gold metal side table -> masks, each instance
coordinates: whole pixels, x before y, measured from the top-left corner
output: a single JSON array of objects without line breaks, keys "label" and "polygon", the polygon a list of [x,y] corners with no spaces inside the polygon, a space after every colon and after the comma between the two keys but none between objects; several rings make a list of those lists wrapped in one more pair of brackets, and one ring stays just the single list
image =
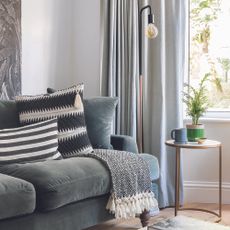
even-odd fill
[{"label": "gold metal side table", "polygon": [[[174,140],[168,140],[164,143],[167,145],[176,148],[176,163],[175,184],[175,216],[177,216],[178,211],[183,210],[188,210],[206,212],[214,215],[218,217],[219,217],[218,222],[221,220],[222,214],[222,147],[221,142],[216,141],[212,140],[206,140],[203,144],[199,144],[196,142],[189,142],[185,144],[180,144],[174,143]],[[180,161],[181,149],[184,149],[182,148],[189,149],[199,149],[218,148],[219,150],[219,205],[219,213],[205,209],[193,208],[180,208],[180,180]]]}]

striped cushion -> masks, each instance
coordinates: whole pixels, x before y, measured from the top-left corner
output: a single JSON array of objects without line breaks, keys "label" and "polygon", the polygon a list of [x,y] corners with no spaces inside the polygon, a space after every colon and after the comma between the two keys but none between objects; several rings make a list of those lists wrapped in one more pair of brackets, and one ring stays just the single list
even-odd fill
[{"label": "striped cushion", "polygon": [[58,149],[62,155],[65,158],[74,156],[81,153],[89,153],[93,151],[91,144],[89,140],[85,124],[84,109],[82,101],[82,97],[84,86],[83,84],[80,84],[67,89],[57,91],[56,93],[34,96],[20,96],[16,97],[17,106],[19,111],[19,115],[20,123],[23,125],[45,120],[48,119],[58,117],[58,129],[59,133],[58,135],[59,147]]},{"label": "striped cushion", "polygon": [[61,155],[58,151],[58,141],[57,136],[58,132],[57,127],[57,119],[53,119],[47,121],[34,124],[18,128],[6,129],[0,130],[0,165],[8,164],[13,163],[23,163],[41,161],[47,160],[62,159]]}]

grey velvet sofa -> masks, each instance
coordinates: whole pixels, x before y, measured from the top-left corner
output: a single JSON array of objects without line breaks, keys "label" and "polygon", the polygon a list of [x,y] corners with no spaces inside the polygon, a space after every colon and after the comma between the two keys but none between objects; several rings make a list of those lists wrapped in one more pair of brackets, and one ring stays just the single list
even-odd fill
[{"label": "grey velvet sofa", "polygon": [[[78,230],[86,228],[107,220],[114,217],[105,210],[105,208],[109,197],[109,193],[111,185],[110,176],[107,168],[95,159],[87,158],[71,158],[62,160],[23,164],[14,164],[6,166],[0,166],[0,230]],[[14,101],[0,101],[0,128],[10,128],[19,126],[16,105]],[[111,144],[114,149],[130,151],[137,153],[137,147],[135,142],[131,137],[111,135]],[[159,178],[159,166],[156,158],[147,154],[142,154],[142,157],[146,159],[150,164],[152,184],[152,189],[157,196],[157,186],[154,182]],[[95,111],[91,111],[92,107],[88,106],[85,110],[86,120],[86,124],[92,122],[88,120]],[[97,102],[92,99],[88,99],[91,104],[95,107]]]}]

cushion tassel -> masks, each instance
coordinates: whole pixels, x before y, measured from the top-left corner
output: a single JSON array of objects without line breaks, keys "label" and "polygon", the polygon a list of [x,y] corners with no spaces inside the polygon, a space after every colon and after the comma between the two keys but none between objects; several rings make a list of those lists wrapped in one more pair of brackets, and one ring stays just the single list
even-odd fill
[{"label": "cushion tassel", "polygon": [[82,97],[78,94],[80,93],[76,94],[75,98],[74,107],[77,109],[83,109],[83,104],[81,98]]},{"label": "cushion tassel", "polygon": [[140,214],[145,210],[149,210],[157,205],[157,201],[155,200],[154,195],[152,192],[145,192],[147,193],[142,193],[127,197],[125,197],[118,199],[115,197],[114,193],[111,195],[106,207],[106,208],[110,210],[110,212],[114,213],[116,218],[123,218],[134,217],[137,215],[135,214]]}]

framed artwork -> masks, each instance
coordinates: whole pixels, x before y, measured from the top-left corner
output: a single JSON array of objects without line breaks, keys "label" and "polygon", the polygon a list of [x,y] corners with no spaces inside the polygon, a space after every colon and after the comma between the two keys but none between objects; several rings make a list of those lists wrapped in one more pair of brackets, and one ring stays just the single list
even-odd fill
[{"label": "framed artwork", "polygon": [[8,100],[13,99],[17,95],[21,94],[21,0],[0,0],[0,99]]}]

